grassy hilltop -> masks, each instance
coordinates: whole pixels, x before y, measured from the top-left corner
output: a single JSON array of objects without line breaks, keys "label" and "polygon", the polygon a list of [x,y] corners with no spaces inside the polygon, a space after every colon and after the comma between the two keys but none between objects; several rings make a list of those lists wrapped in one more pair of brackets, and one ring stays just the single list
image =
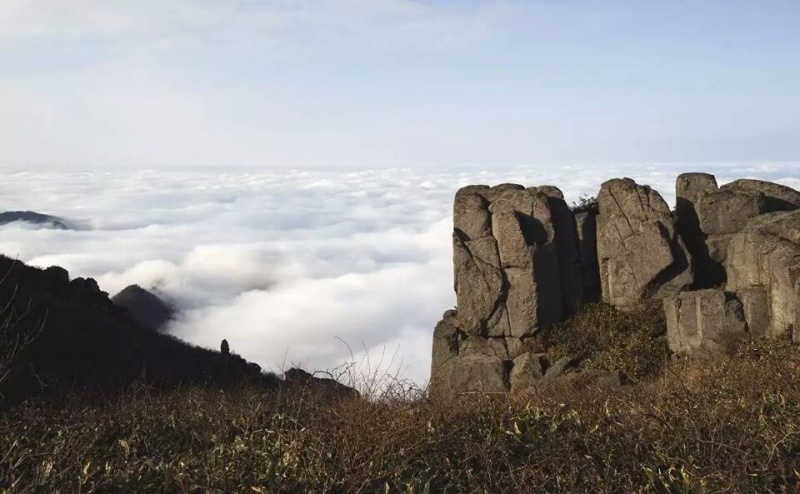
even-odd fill
[{"label": "grassy hilltop", "polygon": [[246,384],[226,389],[200,383],[160,390],[140,384],[116,396],[79,393],[33,399],[0,412],[0,492],[631,492],[793,492],[800,470],[800,352],[788,341],[765,342],[742,348],[738,355],[713,361],[669,363],[663,336],[663,321],[654,307],[626,315],[597,304],[539,338],[551,351],[580,356],[583,366],[619,370],[629,384],[615,390],[548,388],[532,396],[465,396],[449,401],[430,401],[423,392],[398,382],[368,397],[341,397],[306,389],[276,391]]}]

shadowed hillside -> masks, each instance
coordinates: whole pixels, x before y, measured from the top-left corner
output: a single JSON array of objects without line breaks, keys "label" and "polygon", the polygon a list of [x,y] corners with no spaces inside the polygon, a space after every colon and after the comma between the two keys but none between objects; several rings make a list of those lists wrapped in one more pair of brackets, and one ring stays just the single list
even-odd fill
[{"label": "shadowed hillside", "polygon": [[55,266],[44,270],[27,266],[8,257],[0,257],[0,272],[6,275],[0,284],[0,300],[8,301],[3,311],[5,323],[4,330],[7,340],[26,343],[15,362],[11,365],[4,383],[4,393],[8,398],[21,397],[43,391],[86,389],[109,392],[123,390],[136,381],[165,388],[179,383],[210,383],[225,386],[247,380],[269,387],[275,387],[279,380],[274,375],[262,373],[260,367],[235,355],[229,355],[193,346],[167,335],[160,334],[142,325],[125,309],[116,306],[92,279],[77,278],[70,281],[67,271]]}]

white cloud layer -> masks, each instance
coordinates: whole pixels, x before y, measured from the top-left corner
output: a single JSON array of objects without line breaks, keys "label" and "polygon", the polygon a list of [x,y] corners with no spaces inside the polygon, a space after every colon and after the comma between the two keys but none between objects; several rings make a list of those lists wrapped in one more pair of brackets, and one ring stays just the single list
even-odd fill
[{"label": "white cloud layer", "polygon": [[674,200],[674,178],[681,172],[698,170],[714,172],[721,183],[743,177],[771,179],[800,189],[800,164],[732,165],[540,166],[488,171],[477,169],[453,171],[402,169],[352,172],[251,170],[68,172],[4,172],[0,210],[34,210],[67,218],[82,227],[77,231],[54,231],[11,225],[1,228],[0,252],[38,266],[61,265],[74,276],[94,276],[111,295],[132,283],[159,290],[185,311],[170,330],[179,337],[203,346],[217,347],[221,339],[228,338],[233,350],[269,369],[278,370],[285,365],[298,364],[313,370],[331,368],[350,358],[348,344],[360,359],[366,351],[374,364],[385,354],[384,365],[421,384],[429,377],[431,331],[443,311],[454,306],[450,240],[452,198],[457,188],[465,184],[515,182],[529,185],[552,184],[560,186],[569,200],[596,193],[602,180],[626,175],[657,188],[671,204]]}]

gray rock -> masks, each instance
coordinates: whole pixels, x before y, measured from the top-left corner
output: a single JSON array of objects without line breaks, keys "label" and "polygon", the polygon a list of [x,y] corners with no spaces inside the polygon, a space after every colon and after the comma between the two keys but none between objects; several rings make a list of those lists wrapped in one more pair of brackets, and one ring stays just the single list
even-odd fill
[{"label": "gray rock", "polygon": [[[456,231],[453,236],[455,279],[455,286],[458,302],[459,319],[461,323],[461,329],[470,334],[496,335],[501,336],[509,332],[507,317],[498,318],[492,317],[504,311],[503,299],[504,293],[504,275],[501,268],[496,241],[491,237],[485,237],[474,240],[462,240]],[[491,327],[486,323],[493,320]]]},{"label": "gray rock", "polygon": [[664,299],[664,306],[667,323],[667,336],[670,349],[675,353],[681,355],[693,355],[714,356],[733,353],[740,342],[749,338],[742,305],[733,294],[716,289],[707,289],[685,293]]},{"label": "gray rock", "polygon": [[[509,328],[506,336],[520,337],[532,334],[539,329],[560,321],[563,314],[563,305],[557,243],[555,241],[555,228],[547,196],[535,189],[508,189],[497,196],[490,206],[492,217],[492,233],[497,242],[501,266],[505,277],[505,309]],[[489,335],[500,335],[499,331],[490,331]]]},{"label": "gray rock", "polygon": [[739,289],[736,293],[736,296],[742,304],[743,310],[749,333],[752,338],[758,338],[770,336],[769,300],[767,290],[763,287],[752,287]]},{"label": "gray rock", "polygon": [[[718,189],[716,178],[712,175],[704,173],[686,173],[679,176],[676,181],[676,220],[678,229],[683,240],[691,255],[696,287],[710,287],[718,285],[724,282],[724,269],[719,261],[713,261],[709,255],[708,236],[701,230],[697,207],[700,200],[704,195],[716,193]],[[724,257],[724,250],[716,252]]]},{"label": "gray rock", "polygon": [[[705,239],[708,260],[719,266],[719,270],[724,274],[724,263],[726,259],[729,245],[734,236],[733,234],[721,234],[709,236]],[[707,280],[707,284],[719,285],[723,283],[725,278],[716,276],[716,278]],[[713,269],[718,270],[715,266]]]},{"label": "gray rock", "polygon": [[451,360],[436,367],[431,379],[431,394],[438,397],[466,393],[507,393],[510,388],[508,381],[508,366],[505,360],[497,357],[492,357],[476,354],[467,354]]},{"label": "gray rock", "polygon": [[465,240],[471,240],[491,236],[491,221],[490,214],[488,210],[488,202],[483,195],[488,191],[488,187],[484,186],[468,186],[457,191],[454,203],[454,212],[453,216],[455,229],[461,232],[461,237]]},{"label": "gray rock", "polygon": [[698,173],[685,173],[678,176],[676,180],[676,198],[688,200],[682,204],[679,200],[676,204],[676,210],[680,216],[684,207],[691,208],[703,194],[714,192],[718,190],[718,185],[714,175],[706,173]]},{"label": "gray rock", "polygon": [[632,179],[614,179],[603,184],[598,199],[600,213],[598,217],[598,251],[603,301],[622,309],[631,309],[650,297],[662,298],[679,292],[692,284],[693,278],[688,251],[680,237],[668,206],[661,196],[650,187],[638,185]]},{"label": "gray rock", "polygon": [[800,299],[797,287],[800,282],[800,209],[790,212],[778,212],[766,214],[751,220],[746,227],[731,240],[725,265],[728,282],[728,289],[734,291],[755,287],[764,287],[768,296],[769,318],[769,326],[765,333],[768,337],[775,337],[796,330],[797,315],[800,310]]},{"label": "gray rock", "polygon": [[541,355],[530,353],[525,353],[513,360],[513,366],[510,375],[510,389],[513,393],[527,390],[536,384],[537,381],[543,377],[543,368]]},{"label": "gray rock", "polygon": [[583,303],[583,279],[581,267],[576,219],[564,199],[561,190],[553,186],[544,186],[536,188],[548,197],[548,201],[554,226],[555,240],[558,247],[558,256],[563,307],[566,314],[575,314]]},{"label": "gray rock", "polygon": [[697,212],[700,230],[706,235],[731,234],[736,233],[745,227],[749,220],[766,212],[766,197],[760,192],[753,190],[723,188],[719,190],[701,195],[695,204]]},{"label": "gray rock", "polygon": [[601,297],[600,270],[597,253],[597,213],[593,211],[586,211],[575,215],[578,246],[583,292],[583,300],[586,302],[592,302],[597,300]]},{"label": "gray rock", "polygon": [[436,326],[434,330],[432,350],[432,375],[434,375],[436,366],[444,364],[457,357],[459,353],[461,339],[461,334],[458,329],[457,314],[453,309],[444,313],[442,320]]},{"label": "gray rock", "polygon": [[488,338],[479,336],[474,336],[468,338],[462,342],[458,355],[467,356],[475,355],[496,358],[506,361],[510,360],[505,338],[499,337]]},{"label": "gray rock", "polygon": [[766,196],[766,208],[767,212],[785,211],[791,211],[800,208],[800,192],[789,187],[771,182],[751,179],[741,179],[722,186],[721,189],[730,190],[749,190],[761,192]]}]

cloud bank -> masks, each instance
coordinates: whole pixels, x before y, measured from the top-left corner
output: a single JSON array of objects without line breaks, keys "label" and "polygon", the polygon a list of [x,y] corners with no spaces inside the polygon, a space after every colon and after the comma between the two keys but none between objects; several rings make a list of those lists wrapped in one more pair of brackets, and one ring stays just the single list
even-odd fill
[{"label": "cloud bank", "polygon": [[771,179],[800,189],[800,164],[684,165],[650,165],[629,166],[539,166],[487,171],[478,168],[456,171],[401,169],[348,172],[340,171],[213,170],[195,171],[33,172],[3,173],[0,209],[34,210],[67,218],[80,227],[77,231],[55,231],[12,225],[0,228],[0,252],[38,266],[61,265],[74,276],[91,276],[112,295],[131,283],[157,289],[183,310],[182,317],[171,326],[170,332],[190,342],[215,349],[225,337],[235,352],[273,371],[296,363],[312,370],[330,369],[349,359],[351,350],[359,360],[368,355],[374,368],[381,361],[385,369],[423,384],[429,376],[431,331],[443,311],[454,306],[450,240],[452,198],[457,188],[465,184],[515,182],[529,185],[554,184],[562,188],[569,201],[597,192],[602,181],[617,176],[629,176],[658,189],[670,203],[674,203],[674,179],[680,172],[697,170],[714,172],[721,183],[743,177]]}]

